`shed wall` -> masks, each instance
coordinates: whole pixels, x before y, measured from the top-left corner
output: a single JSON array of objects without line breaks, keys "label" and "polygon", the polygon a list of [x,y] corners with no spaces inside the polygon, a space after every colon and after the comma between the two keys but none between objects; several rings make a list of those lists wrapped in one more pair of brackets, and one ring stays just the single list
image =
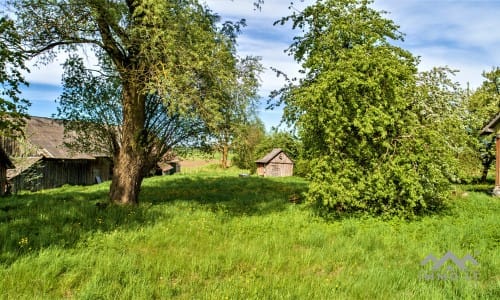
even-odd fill
[{"label": "shed wall", "polygon": [[264,176],[278,177],[293,176],[293,164],[276,163],[270,162],[272,163],[267,164],[265,168],[265,174]]},{"label": "shed wall", "polygon": [[266,164],[258,163],[257,163],[257,168],[256,172],[258,176],[265,176],[265,170]]}]

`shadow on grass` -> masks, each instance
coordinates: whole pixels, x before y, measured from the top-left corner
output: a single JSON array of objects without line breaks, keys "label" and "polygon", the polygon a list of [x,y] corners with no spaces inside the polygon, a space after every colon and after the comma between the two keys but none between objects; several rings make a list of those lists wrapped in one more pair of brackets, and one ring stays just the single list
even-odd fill
[{"label": "shadow on grass", "polygon": [[479,183],[475,184],[472,184],[462,185],[461,188],[466,191],[470,192],[474,192],[486,194],[486,195],[491,196],[494,187],[494,183]]},{"label": "shadow on grass", "polygon": [[95,204],[107,202],[109,184],[87,187],[67,187],[35,193],[20,194],[0,199],[0,264],[9,265],[29,253],[49,247],[72,248],[95,232],[110,232],[114,230],[132,230],[174,217],[174,211],[164,206],[181,205],[198,206],[231,217],[245,215],[261,215],[283,210],[289,204],[288,199],[292,194],[304,191],[307,185],[305,181],[296,179],[282,179],[276,180],[252,177],[248,178],[240,178],[236,176],[174,176],[152,178],[145,181],[142,188],[139,207],[121,207],[110,205],[105,207]]},{"label": "shadow on grass", "polygon": [[242,178],[236,176],[214,177],[192,176],[188,177],[178,177],[178,179],[165,181],[160,179],[153,179],[147,182],[141,192],[141,201],[156,204],[183,201],[188,201],[209,209],[213,211],[222,211],[231,216],[252,215],[263,215],[282,210],[288,206],[290,198],[306,190],[307,184],[304,180],[293,178],[283,178],[275,179],[256,177],[246,177]]}]

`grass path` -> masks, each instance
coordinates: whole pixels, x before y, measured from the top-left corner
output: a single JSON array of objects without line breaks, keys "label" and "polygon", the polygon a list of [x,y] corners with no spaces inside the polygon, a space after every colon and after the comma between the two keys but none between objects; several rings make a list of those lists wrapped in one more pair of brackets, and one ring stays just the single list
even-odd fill
[{"label": "grass path", "polygon": [[[85,187],[67,187],[0,200],[0,299],[236,299],[500,299],[500,201],[479,191],[457,196],[450,201],[450,209],[439,215],[425,217],[414,222],[384,221],[372,218],[350,219],[327,222],[314,216],[306,205],[293,205],[288,202],[289,197],[306,189],[308,183],[298,178],[273,179],[255,178],[239,178],[236,170],[225,172],[211,170],[194,174],[150,178],[145,181],[141,195],[141,204],[138,208],[96,207],[95,203],[105,201],[108,185]],[[450,262],[435,273],[427,266],[419,264],[430,252],[439,258],[450,250],[460,258],[469,253],[480,263],[476,266],[467,263],[468,273],[458,270]],[[467,274],[478,274],[476,279],[466,278]],[[446,279],[429,279],[429,274]]]}]

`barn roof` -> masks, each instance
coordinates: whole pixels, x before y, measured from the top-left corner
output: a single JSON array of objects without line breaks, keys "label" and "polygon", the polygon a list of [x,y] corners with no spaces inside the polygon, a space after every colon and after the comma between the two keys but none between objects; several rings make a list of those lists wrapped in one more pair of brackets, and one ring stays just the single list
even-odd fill
[{"label": "barn roof", "polygon": [[14,164],[11,161],[8,156],[5,152],[1,146],[0,149],[0,163],[4,165],[7,169],[11,169],[15,168]]},{"label": "barn roof", "polygon": [[38,154],[47,158],[64,159],[95,159],[95,155],[77,152],[71,150],[64,145],[65,140],[64,133],[64,126],[62,120],[40,117],[31,117],[26,120],[26,126],[25,135],[29,142],[38,148]]},{"label": "barn roof", "polygon": [[499,112],[496,116],[491,119],[485,127],[484,126],[480,132],[480,135],[485,135],[496,132],[495,131],[495,128],[499,125],[500,121],[500,114]]},{"label": "barn roof", "polygon": [[283,150],[280,148],[274,148],[274,149],[262,158],[256,161],[256,163],[268,163],[281,153],[283,153]]}]

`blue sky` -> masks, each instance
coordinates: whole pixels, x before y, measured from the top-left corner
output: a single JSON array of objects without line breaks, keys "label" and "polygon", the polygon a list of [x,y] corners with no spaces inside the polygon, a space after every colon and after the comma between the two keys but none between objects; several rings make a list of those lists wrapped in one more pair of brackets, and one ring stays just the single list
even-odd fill
[{"label": "blue sky", "polygon": [[[473,89],[483,83],[481,73],[500,65],[500,0],[375,0],[374,7],[379,10],[384,10],[390,13],[385,16],[401,26],[400,30],[406,34],[405,41],[401,46],[421,58],[420,70],[427,70],[435,66],[447,66],[460,71],[455,79],[465,87],[468,82]],[[265,71],[261,76],[262,82],[260,93],[262,100],[260,115],[268,129],[279,124],[282,110],[264,111],[265,103],[270,92],[283,86],[283,80],[276,77],[270,68],[273,67],[281,70],[292,76],[297,76],[299,68],[292,58],[284,53],[295,34],[288,26],[272,26],[273,22],[290,13],[289,8],[291,0],[266,0],[261,11],[254,11],[251,0],[206,0],[207,4],[224,19],[234,20],[242,18],[247,19],[247,25],[239,39],[239,46],[240,55],[250,55],[261,56]],[[24,90],[24,96],[32,102],[29,113],[38,116],[50,116],[56,112],[57,105],[55,101],[62,90],[60,86],[62,69],[61,64],[64,60],[65,55],[61,55],[59,59],[48,65],[31,68],[31,73],[26,76],[31,86]],[[299,10],[315,1],[309,0],[295,1],[295,9]],[[90,65],[96,64],[89,54],[86,62]]]}]

